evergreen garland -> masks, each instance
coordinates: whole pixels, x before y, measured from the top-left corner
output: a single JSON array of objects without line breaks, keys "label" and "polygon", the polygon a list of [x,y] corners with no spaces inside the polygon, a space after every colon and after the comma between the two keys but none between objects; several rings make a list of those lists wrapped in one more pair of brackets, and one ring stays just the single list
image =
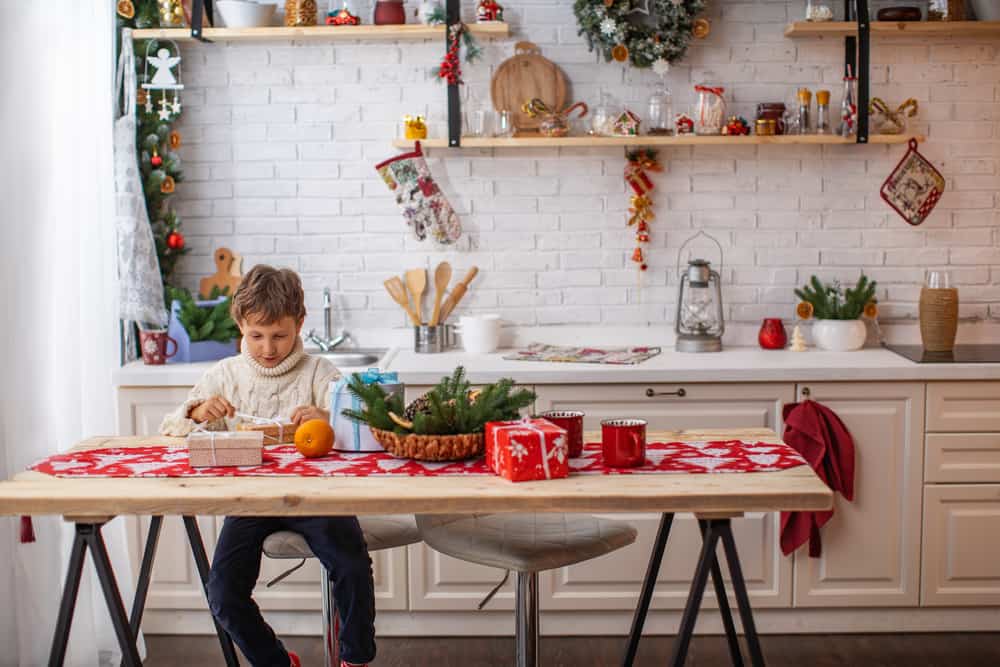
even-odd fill
[{"label": "evergreen garland", "polygon": [[[690,42],[695,18],[705,7],[704,0],[574,0],[574,11],[579,27],[578,33],[586,38],[590,50],[599,50],[607,62],[612,60],[614,50],[622,61],[627,58],[635,67],[646,68],[659,60],[674,63],[682,59]],[[638,4],[648,9],[648,17],[636,11]]]}]

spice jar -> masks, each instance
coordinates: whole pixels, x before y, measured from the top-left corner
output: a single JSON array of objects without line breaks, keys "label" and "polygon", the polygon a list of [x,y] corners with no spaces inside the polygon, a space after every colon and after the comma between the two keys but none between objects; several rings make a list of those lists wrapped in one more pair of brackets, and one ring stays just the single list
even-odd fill
[{"label": "spice jar", "polygon": [[831,126],[829,105],[830,101],[830,90],[819,90],[816,94],[817,105],[816,124],[815,130],[817,134],[831,134],[832,130]]},{"label": "spice jar", "polygon": [[810,90],[805,88],[800,88],[797,93],[798,101],[797,128],[797,134],[803,135],[809,134],[811,125],[810,114],[812,94]]},{"label": "spice jar", "polygon": [[695,122],[695,133],[699,135],[719,135],[724,124],[726,107],[724,97],[724,88],[704,85],[695,85],[695,91],[699,93]]},{"label": "spice jar", "polygon": [[[759,103],[757,106],[756,120],[774,120],[774,131],[770,134],[784,134],[785,127],[783,119],[786,109],[786,104],[779,102],[772,102],[770,103]],[[761,134],[758,126],[758,134]]]},{"label": "spice jar", "polygon": [[289,27],[313,26],[317,25],[317,5],[316,0],[286,0],[285,5],[285,25]]},{"label": "spice jar", "polygon": [[755,122],[755,133],[760,136],[769,136],[777,134],[777,120],[773,118],[758,118]]}]

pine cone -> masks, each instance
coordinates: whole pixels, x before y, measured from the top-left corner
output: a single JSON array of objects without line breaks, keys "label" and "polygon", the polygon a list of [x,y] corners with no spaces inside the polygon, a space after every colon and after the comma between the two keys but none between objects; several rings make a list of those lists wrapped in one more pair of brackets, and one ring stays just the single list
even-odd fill
[{"label": "pine cone", "polygon": [[412,422],[418,413],[430,414],[430,402],[426,394],[419,397],[409,404],[404,411],[403,417],[407,420]]}]

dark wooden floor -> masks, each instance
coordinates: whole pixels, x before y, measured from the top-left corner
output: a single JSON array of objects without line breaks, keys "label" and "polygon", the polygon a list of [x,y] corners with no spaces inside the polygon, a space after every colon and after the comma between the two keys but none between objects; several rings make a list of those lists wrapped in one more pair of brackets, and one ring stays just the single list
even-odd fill
[{"label": "dark wooden floor", "polygon": [[[776,667],[983,667],[1000,665],[1000,634],[969,634],[821,635],[764,636],[761,641],[768,665]],[[513,640],[508,638],[379,638],[378,643],[379,656],[372,667],[469,667],[514,665]],[[623,637],[542,637],[540,663],[544,667],[606,667],[620,664],[624,643]],[[146,667],[185,667],[218,665],[222,662],[215,637],[148,636],[146,640],[148,652]],[[723,666],[730,664],[724,637],[695,637],[686,664],[694,667]],[[652,636],[644,638],[635,667],[662,667],[669,655],[672,637]],[[290,637],[283,640],[288,648],[299,653],[305,667],[322,667],[322,644],[319,638]]]}]

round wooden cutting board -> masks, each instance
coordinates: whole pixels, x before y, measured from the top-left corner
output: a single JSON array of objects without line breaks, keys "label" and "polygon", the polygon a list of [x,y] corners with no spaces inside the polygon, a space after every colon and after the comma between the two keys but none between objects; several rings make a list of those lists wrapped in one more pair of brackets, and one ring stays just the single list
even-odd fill
[{"label": "round wooden cutting board", "polygon": [[542,120],[540,117],[532,118],[521,110],[522,105],[534,98],[540,98],[551,109],[562,110],[567,103],[568,89],[565,75],[557,65],[542,56],[539,48],[532,42],[518,42],[515,46],[515,55],[500,64],[491,82],[491,96],[494,107],[498,111],[506,109],[512,111],[514,127],[518,130],[536,130]]}]

